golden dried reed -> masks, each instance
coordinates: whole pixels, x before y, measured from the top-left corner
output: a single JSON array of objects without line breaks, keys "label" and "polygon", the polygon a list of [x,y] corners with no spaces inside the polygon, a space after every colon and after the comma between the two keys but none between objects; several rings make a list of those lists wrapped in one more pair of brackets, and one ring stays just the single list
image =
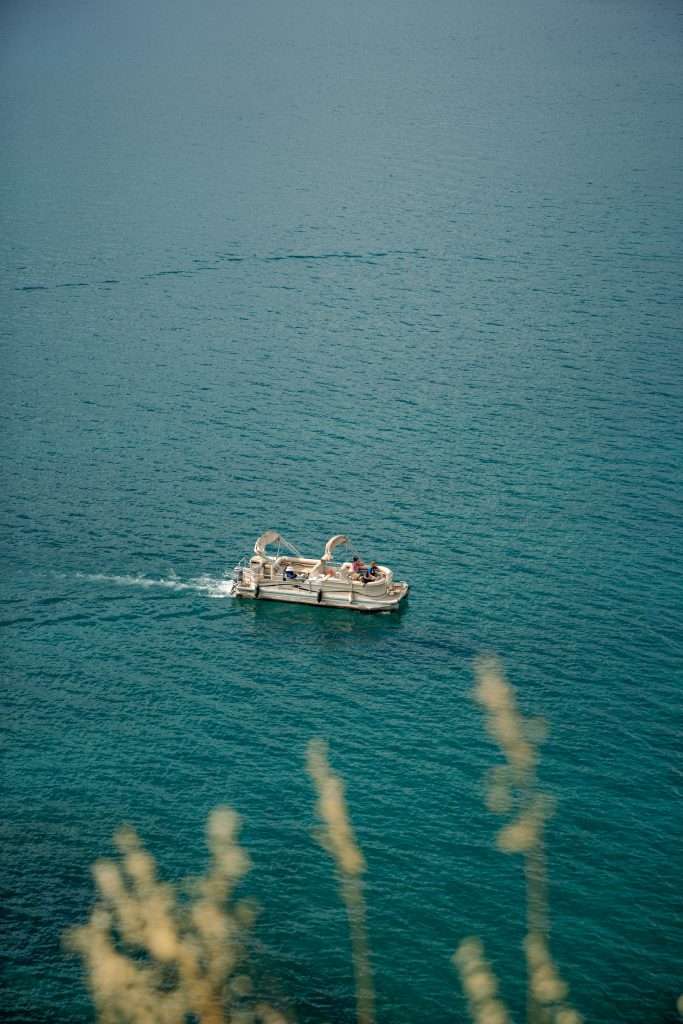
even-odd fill
[{"label": "golden dried reed", "polygon": [[463,989],[467,998],[470,1014],[475,1024],[511,1024],[511,1019],[505,1004],[497,997],[498,989],[498,982],[484,956],[483,944],[477,939],[471,937],[462,941],[452,959],[455,966],[458,971]]},{"label": "golden dried reed", "polygon": [[223,1024],[227,1019],[245,1024],[257,1018],[268,1024],[281,1024],[283,1018],[269,1006],[260,1002],[253,1010],[240,1004],[250,989],[249,977],[237,972],[242,955],[242,936],[252,919],[248,905],[232,901],[233,888],[249,869],[249,858],[238,843],[239,818],[230,808],[218,808],[211,813],[207,825],[207,839],[211,857],[206,875],[192,883],[192,895],[184,901],[173,887],[158,880],[154,858],[143,848],[135,831],[127,827],[114,836],[122,864],[106,860],[96,862],[93,872],[99,896],[86,925],[72,929],[66,938],[67,946],[82,956],[93,1001],[101,1024],[184,1024],[189,1014],[204,1024]]},{"label": "golden dried reed", "polygon": [[[489,776],[486,803],[491,812],[513,815],[497,835],[497,846],[502,852],[523,854],[527,899],[527,932],[524,944],[527,968],[527,1024],[581,1024],[581,1017],[567,1002],[568,987],[561,977],[549,951],[549,922],[544,829],[555,808],[551,796],[540,791],[537,778],[538,748],[547,734],[545,723],[538,719],[526,719],[518,709],[514,689],[506,678],[498,659],[487,657],[476,660],[474,698],[485,710],[487,730],[502,751],[506,763],[494,769]],[[474,1021],[481,1023],[472,1010]]]},{"label": "golden dried reed", "polygon": [[366,912],[361,876],[367,866],[355,838],[346,804],[343,780],[331,770],[327,756],[327,746],[321,739],[309,742],[307,753],[307,768],[318,793],[317,810],[324,826],[316,835],[321,845],[333,858],[339,871],[341,894],[348,915],[356,989],[357,1024],[375,1024],[375,999],[366,924]]}]

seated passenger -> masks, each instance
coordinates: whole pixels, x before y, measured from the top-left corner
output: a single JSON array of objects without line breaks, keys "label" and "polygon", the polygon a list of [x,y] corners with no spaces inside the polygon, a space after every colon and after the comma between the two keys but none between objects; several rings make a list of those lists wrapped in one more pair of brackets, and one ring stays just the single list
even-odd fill
[{"label": "seated passenger", "polygon": [[361,562],[361,568],[358,575],[362,583],[364,584],[382,577],[383,573],[374,559],[369,567],[365,567]]},{"label": "seated passenger", "polygon": [[292,580],[297,578],[297,575],[291,564],[288,564],[285,569],[283,574],[285,579]]},{"label": "seated passenger", "polygon": [[354,578],[360,578],[366,569],[364,564],[358,555],[355,555],[352,562],[351,567],[351,573]]}]

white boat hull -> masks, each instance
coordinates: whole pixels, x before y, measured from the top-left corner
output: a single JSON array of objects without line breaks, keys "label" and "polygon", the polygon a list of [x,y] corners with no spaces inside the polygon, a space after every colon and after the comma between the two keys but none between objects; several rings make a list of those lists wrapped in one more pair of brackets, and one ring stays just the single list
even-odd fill
[{"label": "white boat hull", "polygon": [[254,586],[236,582],[233,591],[235,597],[252,599],[278,601],[367,612],[397,611],[408,594],[409,588],[407,583],[397,582],[392,584],[382,593],[374,593],[367,591],[370,585],[354,584],[352,589],[329,589],[312,581],[303,580],[299,581],[276,583],[262,582]]}]

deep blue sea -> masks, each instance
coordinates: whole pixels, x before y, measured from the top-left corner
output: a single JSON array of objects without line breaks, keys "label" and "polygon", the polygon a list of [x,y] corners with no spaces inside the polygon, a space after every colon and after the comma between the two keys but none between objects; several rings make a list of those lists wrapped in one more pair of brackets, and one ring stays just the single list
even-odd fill
[{"label": "deep blue sea", "polygon": [[[480,935],[518,1021],[524,1016],[522,863],[493,847],[500,821],[483,807],[484,773],[501,759],[471,698],[473,658],[487,650],[502,657],[523,709],[552,723],[539,774],[558,804],[548,835],[553,950],[577,1008],[592,1024],[672,1023],[683,986],[681,762],[683,371],[681,298],[683,9],[677,0],[465,0],[305,2],[7,0],[0,14],[2,335],[2,605],[4,771],[2,805],[3,1019],[60,1024],[93,1020],[79,964],[61,950],[63,930],[84,920],[95,895],[90,870],[121,822],[133,823],[171,881],[204,868],[206,813],[226,801],[239,810],[253,868],[242,889],[262,907],[255,929],[257,968],[270,997],[303,1024],[351,1023],[354,1005],[347,927],[330,861],[313,839],[314,797],[303,763],[309,738],[327,737],[368,863],[366,894],[380,1024],[464,1024],[468,1015],[449,957],[464,935]],[[402,614],[373,616],[226,598],[222,582],[264,529],[277,527],[305,553],[317,554],[332,533],[348,532],[362,556],[390,564],[413,588]]]}]

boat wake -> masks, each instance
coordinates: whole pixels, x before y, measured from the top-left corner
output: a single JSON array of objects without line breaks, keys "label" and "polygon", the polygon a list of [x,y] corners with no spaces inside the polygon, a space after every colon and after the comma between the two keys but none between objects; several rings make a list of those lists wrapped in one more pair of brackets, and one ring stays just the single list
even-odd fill
[{"label": "boat wake", "polygon": [[178,591],[191,591],[202,593],[211,598],[224,598],[233,596],[233,580],[224,578],[218,579],[207,576],[202,576],[185,581],[174,575],[167,578],[155,578],[142,575],[121,575],[98,573],[93,574],[77,573],[78,578],[94,582],[110,583],[119,586],[143,587],[148,589],[153,588],[163,588]]}]

